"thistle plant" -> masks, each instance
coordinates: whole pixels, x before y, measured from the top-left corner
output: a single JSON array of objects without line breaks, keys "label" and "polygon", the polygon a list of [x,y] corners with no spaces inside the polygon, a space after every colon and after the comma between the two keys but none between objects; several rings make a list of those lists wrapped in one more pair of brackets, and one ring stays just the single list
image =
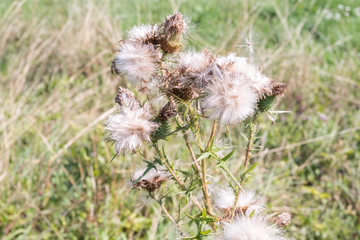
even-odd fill
[{"label": "thistle plant", "polygon": [[[176,227],[181,239],[203,239],[210,238],[230,240],[241,239],[283,239],[281,227],[289,224],[291,216],[287,212],[267,214],[266,203],[255,193],[257,189],[246,189],[246,181],[257,163],[250,163],[251,153],[256,131],[256,126],[260,115],[269,111],[277,97],[283,95],[287,85],[275,81],[264,75],[258,67],[249,62],[247,58],[235,56],[234,52],[221,57],[206,49],[200,52],[185,51],[184,46],[189,24],[179,12],[167,17],[162,24],[136,26],[128,32],[128,38],[120,41],[118,50],[112,64],[112,72],[122,77],[129,88],[119,87],[115,99],[119,109],[118,113],[109,117],[105,124],[109,140],[114,143],[115,155],[130,153],[142,157],[146,166],[136,171],[130,179],[133,188],[144,192],[158,203],[166,216]],[[233,146],[224,146],[218,142],[231,131],[238,130],[240,126],[245,126],[244,130],[248,132],[245,159],[239,172],[233,172],[230,168],[228,162],[237,148]],[[178,138],[188,153],[185,159],[171,159],[171,143],[166,141],[169,137]],[[180,210],[176,216],[172,216],[169,210],[173,205],[169,200],[169,194],[176,194],[180,207],[186,204],[191,206]]]}]

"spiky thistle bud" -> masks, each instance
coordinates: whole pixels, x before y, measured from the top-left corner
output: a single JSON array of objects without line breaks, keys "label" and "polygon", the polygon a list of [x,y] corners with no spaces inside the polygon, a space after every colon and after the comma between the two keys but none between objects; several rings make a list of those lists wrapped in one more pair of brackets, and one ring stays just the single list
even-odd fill
[{"label": "spiky thistle bud", "polygon": [[[147,169],[143,169],[136,171],[133,175],[131,179],[134,188],[146,190],[146,191],[151,192],[155,191],[155,190],[160,188],[161,184],[166,181],[169,177],[169,176],[165,171],[152,168],[146,173],[145,173]],[[140,176],[142,178],[139,180]],[[137,181],[136,183],[134,182]]]},{"label": "spiky thistle bud", "polygon": [[290,224],[291,220],[291,214],[288,212],[284,212],[280,214],[276,217],[275,222],[278,226],[288,226]]}]

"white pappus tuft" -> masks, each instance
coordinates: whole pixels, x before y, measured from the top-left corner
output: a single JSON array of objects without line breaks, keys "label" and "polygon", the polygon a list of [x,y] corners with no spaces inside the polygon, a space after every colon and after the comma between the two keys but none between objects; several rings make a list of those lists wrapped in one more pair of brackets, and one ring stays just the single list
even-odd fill
[{"label": "white pappus tuft", "polygon": [[[255,215],[259,215],[262,211],[264,209],[264,205],[254,191],[244,190],[245,191],[240,193],[236,206],[236,210],[243,212],[246,216]],[[231,211],[233,209],[235,201],[235,195],[232,189],[228,187],[222,188],[214,192],[214,207],[227,212]]]},{"label": "white pappus tuft", "polygon": [[116,99],[120,106],[119,114],[109,116],[105,124],[105,129],[109,131],[109,139],[115,141],[115,149],[117,153],[121,152],[122,150],[126,150],[135,151],[142,146],[142,141],[150,141],[150,134],[156,129],[158,125],[150,120],[151,119],[151,115],[148,105],[142,106],[135,97],[129,90],[120,88],[119,89]]},{"label": "white pappus tuft", "polygon": [[181,79],[181,84],[191,86],[200,89],[202,89],[213,82],[218,79],[222,79],[222,74],[221,70],[219,66],[215,61],[215,57],[208,52],[204,51],[200,53],[192,52],[188,52],[181,55],[180,60],[178,65],[178,69],[186,70]]},{"label": "white pappus tuft", "polygon": [[281,230],[274,225],[270,225],[262,218],[258,216],[248,217],[245,216],[234,219],[234,221],[228,223],[224,223],[222,235],[222,240],[274,240],[285,239],[280,235],[282,234]]},{"label": "white pappus tuft", "polygon": [[209,113],[209,117],[213,119],[219,119],[223,123],[228,124],[232,124],[243,120],[252,115],[255,111],[257,101],[258,97],[254,90],[252,89],[250,84],[243,79],[241,75],[224,75],[222,81],[214,81],[206,87],[205,91],[206,95],[202,101],[204,110]]},{"label": "white pappus tuft", "polygon": [[160,60],[160,52],[151,45],[143,44],[139,42],[135,41],[128,41],[121,44],[119,51],[115,57],[112,68],[114,69],[116,73],[121,73],[125,75],[129,81],[136,85],[140,83],[147,83],[155,72],[157,67]]},{"label": "white pappus tuft", "polygon": [[146,24],[144,25],[136,26],[134,27],[130,30],[128,32],[129,39],[133,41],[139,41],[143,43],[145,43],[149,41],[151,39],[155,37],[158,31],[158,26],[156,25],[152,25]]},{"label": "white pappus tuft", "polygon": [[238,58],[235,54],[231,54],[226,56],[217,58],[217,63],[230,75],[237,75],[242,77],[244,81],[248,82],[254,90],[260,93],[262,89],[266,89],[270,87],[271,79],[262,74],[258,67],[249,63],[247,58],[239,57]]}]

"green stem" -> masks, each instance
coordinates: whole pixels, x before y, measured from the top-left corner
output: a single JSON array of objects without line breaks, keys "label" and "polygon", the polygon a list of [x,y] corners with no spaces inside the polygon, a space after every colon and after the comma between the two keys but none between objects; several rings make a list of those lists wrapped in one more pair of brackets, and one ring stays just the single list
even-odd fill
[{"label": "green stem", "polygon": [[[249,136],[248,138],[247,149],[245,157],[244,168],[244,172],[246,171],[247,167],[250,157],[251,152],[251,148],[253,140],[254,128],[253,121],[251,121],[250,126]],[[236,208],[241,192],[241,190],[243,189],[239,188],[236,194],[236,195],[233,208],[230,216],[233,218]],[[241,187],[246,176],[242,176],[241,183],[240,181],[240,185]]]}]

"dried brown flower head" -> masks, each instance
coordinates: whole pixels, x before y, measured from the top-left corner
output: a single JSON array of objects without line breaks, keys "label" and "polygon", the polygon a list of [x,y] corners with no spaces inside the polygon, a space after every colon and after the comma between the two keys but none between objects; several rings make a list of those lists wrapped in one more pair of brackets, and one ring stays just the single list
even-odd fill
[{"label": "dried brown flower head", "polygon": [[285,92],[287,88],[287,84],[286,83],[282,83],[273,81],[271,81],[269,85],[264,88],[260,90],[261,96],[260,98],[263,98],[271,96],[282,96]]},{"label": "dried brown flower head", "polygon": [[288,212],[284,212],[280,214],[276,217],[275,222],[278,226],[288,226],[290,224],[291,220],[291,214]]},{"label": "dried brown flower head", "polygon": [[142,177],[137,183],[133,184],[134,188],[146,190],[146,191],[151,192],[155,191],[155,190],[160,188],[161,184],[166,181],[169,177],[165,172],[161,170],[157,170],[153,168],[143,176],[141,175],[143,175],[146,170],[146,169],[139,170],[134,173],[131,179],[132,184],[133,183],[139,179],[137,178]]},{"label": "dried brown flower head", "polygon": [[173,117],[177,114],[176,105],[175,101],[172,98],[160,111],[159,116],[158,114],[158,119],[163,122],[164,122]]},{"label": "dried brown flower head", "polygon": [[182,34],[186,28],[187,26],[186,22],[185,22],[181,13],[176,13],[167,17],[164,23],[164,34],[169,37]]}]

